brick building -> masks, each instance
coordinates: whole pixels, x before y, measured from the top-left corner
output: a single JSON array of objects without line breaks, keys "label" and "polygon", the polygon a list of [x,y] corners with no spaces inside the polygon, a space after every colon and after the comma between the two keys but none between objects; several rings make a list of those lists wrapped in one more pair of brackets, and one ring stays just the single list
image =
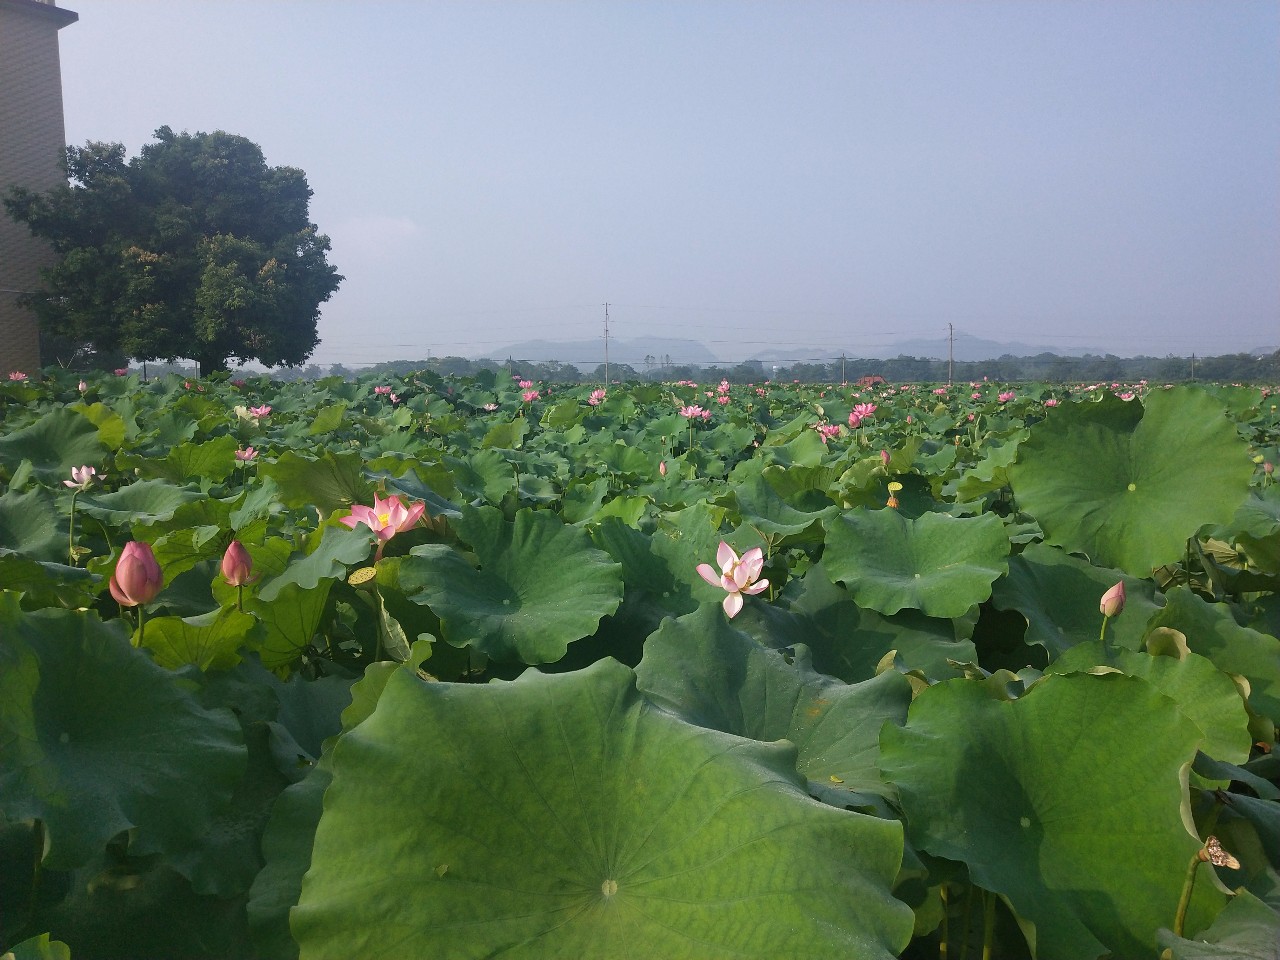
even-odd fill
[{"label": "brick building", "polygon": [[[0,0],[0,196],[15,184],[44,192],[64,179],[59,163],[66,146],[57,31],[78,19],[77,13],[57,7],[53,0]],[[38,329],[32,313],[17,306],[18,294],[34,289],[39,283],[39,269],[49,263],[54,256],[45,243],[32,238],[26,226],[14,222],[0,210],[0,378],[12,370],[35,371],[40,367]]]}]

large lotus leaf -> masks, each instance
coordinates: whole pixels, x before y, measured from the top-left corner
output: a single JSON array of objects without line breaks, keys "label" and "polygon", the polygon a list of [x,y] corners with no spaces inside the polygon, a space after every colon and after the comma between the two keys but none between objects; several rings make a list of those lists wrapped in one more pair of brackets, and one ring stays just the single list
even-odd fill
[{"label": "large lotus leaf", "polygon": [[152,662],[147,654],[131,646],[123,631],[82,613],[54,610],[23,613],[12,593],[0,595],[0,813],[11,820],[40,819],[46,824],[48,866],[67,869],[86,862],[120,831],[134,830],[130,849],[137,853],[187,848],[198,840],[243,773],[246,753],[239,726],[230,711],[202,709],[170,673]]},{"label": "large lotus leaf", "polygon": [[780,958],[836,955],[888,959],[905,947],[912,933],[912,912],[888,893],[903,851],[898,824],[824,806],[810,800],[793,768],[795,749],[786,744],[763,744],[692,725],[642,699],[629,669],[606,659],[581,672],[553,675],[527,671],[518,681],[483,685],[425,683],[403,669],[391,675],[373,716],[339,740],[310,868],[291,921],[303,958],[378,956],[553,958]]},{"label": "large lotus leaf", "polygon": [[1008,471],[1020,508],[1034,516],[1044,531],[1046,542],[1088,555],[1098,565],[1116,567],[1136,576],[1148,576],[1153,568],[1182,557],[1187,540],[1204,524],[1227,523],[1246,496],[1253,469],[1247,457],[1247,446],[1217,400],[1194,388],[1152,392],[1143,401],[1145,407],[1107,395],[1100,402],[1074,403],[1055,408],[1020,446],[1018,460]]},{"label": "large lotus leaf", "polygon": [[130,458],[130,463],[148,477],[159,477],[177,483],[192,479],[196,480],[205,479],[219,482],[225,480],[238,465],[234,457],[238,444],[234,436],[225,435],[200,443],[184,443],[172,447],[164,457],[145,457]]},{"label": "large lotus leaf", "polygon": [[15,945],[3,956],[3,960],[71,960],[72,955],[69,946],[63,942],[50,939],[50,935],[46,933],[23,941]]},{"label": "large lotus leaf", "polygon": [[249,643],[257,622],[250,614],[238,612],[234,606],[217,608],[206,614],[188,618],[161,617],[148,620],[145,625],[143,646],[149,650],[158,664],[171,670],[191,665],[202,671],[229,668],[239,661],[239,649]]},{"label": "large lotus leaf", "polygon": [[566,525],[556,516],[546,511],[520,510],[511,523],[494,507],[467,507],[454,525],[460,537],[472,547],[481,567],[477,570],[452,547],[436,544],[415,547],[399,566],[401,586],[413,601],[426,604],[441,620],[444,639],[455,646],[470,646],[495,659],[531,663],[550,663],[563,657],[570,643],[594,633],[602,617],[614,613],[622,599],[621,567],[593,545],[584,531]]},{"label": "large lotus leaf", "polygon": [[1042,543],[1032,543],[1010,560],[1008,574],[997,581],[993,587],[992,604],[998,610],[1017,610],[1027,621],[1025,643],[1042,645],[1052,658],[1080,642],[1098,637],[1102,621],[1099,604],[1103,595],[1118,582],[1125,582],[1126,610],[1108,624],[1108,634],[1113,643],[1128,649],[1138,650],[1146,633],[1146,621],[1160,608],[1156,601],[1157,590],[1153,581],[1129,576],[1119,571],[1095,566],[1084,560]]},{"label": "large lotus leaf", "polygon": [[102,576],[91,571],[62,564],[29,560],[0,548],[0,589],[23,594],[23,603],[29,609],[43,607],[88,608],[102,591]]},{"label": "large lotus leaf", "polygon": [[12,470],[24,460],[30,461],[34,475],[47,482],[69,478],[72,467],[84,465],[101,466],[108,451],[99,438],[97,427],[86,417],[69,408],[57,408],[41,416],[31,424],[0,436],[0,463]]},{"label": "large lotus leaf", "polygon": [[715,605],[705,605],[689,616],[668,620],[646,641],[644,656],[636,671],[638,688],[654,702],[668,707],[690,722],[761,741],[789,740],[798,747],[797,769],[812,781],[812,791],[837,802],[853,791],[881,795],[888,791],[877,769],[879,732],[884,721],[904,722],[912,691],[905,677],[892,670],[853,686],[819,674],[810,665],[807,647],[795,647],[791,655],[762,646],[746,634],[731,627]]},{"label": "large lotus leaf", "polygon": [[1181,711],[1196,724],[1205,736],[1200,749],[1210,757],[1230,763],[1243,763],[1248,759],[1250,748],[1247,711],[1235,682],[1205,657],[1183,651],[1180,657],[1164,655],[1152,656],[1147,653],[1106,647],[1097,639],[1072,647],[1046,668],[1047,673],[1062,674],[1085,671],[1095,667],[1110,667],[1146,680],[1177,703]]},{"label": "large lotus leaf", "polygon": [[977,653],[971,640],[958,638],[954,621],[928,617],[916,610],[904,610],[889,617],[858,607],[844,587],[832,583],[822,564],[810,568],[802,578],[788,582],[779,603],[748,605],[733,623],[768,647],[787,647],[802,643],[810,648],[815,669],[851,683],[869,679],[877,674],[880,661],[893,650],[902,669],[918,670],[932,680],[951,678],[958,674],[949,662],[977,662]]},{"label": "large lotus leaf", "polygon": [[0,496],[0,553],[10,551],[35,561],[68,561],[68,530],[65,520],[60,516],[48,491],[40,487],[34,487],[24,493],[17,493],[11,488]]},{"label": "large lotus leaf", "polygon": [[[931,854],[966,863],[974,883],[1002,895],[1020,919],[1038,960],[1091,960],[1109,951],[1116,957],[1152,956],[1158,928],[1171,924],[1188,864],[1201,844],[1189,831],[1190,814],[1184,777],[1203,735],[1154,685],[1130,676],[1081,674],[1046,677],[1016,700],[994,699],[981,684],[967,680],[949,681],[926,688],[914,701],[905,727],[885,726],[881,738],[881,765],[885,778],[897,787],[913,844]],[[1195,888],[1188,929],[1202,929],[1223,904],[1222,889],[1202,880]]]},{"label": "large lotus leaf", "polygon": [[1184,939],[1165,929],[1159,932],[1158,945],[1168,951],[1169,960],[1275,960],[1280,953],[1276,948],[1280,941],[1280,913],[1245,889],[1241,890],[1231,900],[1209,928],[1201,932],[1195,940]]},{"label": "large lotus leaf", "polygon": [[993,514],[963,519],[930,512],[912,521],[893,509],[873,510],[857,509],[826,522],[828,536],[823,560],[832,579],[844,582],[858,605],[891,615],[905,608],[917,609],[932,617],[959,617],[991,595],[991,583],[1006,570],[1010,544],[1001,519]]},{"label": "large lotus leaf", "polygon": [[176,486],[162,479],[147,479],[134,482],[112,493],[95,494],[91,491],[78,497],[78,510],[109,524],[121,526],[137,523],[143,525],[169,520],[183,504],[205,498],[206,494],[196,488],[188,486]]},{"label": "large lotus leaf", "polygon": [[742,524],[750,526],[763,536],[785,537],[798,535],[835,514],[838,508],[831,504],[811,512],[793,506],[776,493],[767,481],[758,473],[741,483],[735,483],[732,487]]},{"label": "large lotus leaf", "polygon": [[323,618],[325,606],[333,581],[321,580],[316,587],[305,588],[296,583],[285,583],[275,590],[269,603],[258,598],[246,599],[245,606],[264,626],[264,634],[256,648],[263,666],[269,669],[276,669],[295,662],[301,653],[310,643]]},{"label": "large lotus leaf", "polygon": [[461,496],[477,500],[486,500],[492,503],[499,503],[505,494],[515,488],[516,476],[513,468],[500,451],[488,448],[466,459],[446,457],[444,461],[453,484]]},{"label": "large lotus leaf", "polygon": [[1251,687],[1249,699],[1254,709],[1280,725],[1280,638],[1237,624],[1227,604],[1210,604],[1185,587],[1175,587],[1166,593],[1167,605],[1149,621],[1149,628],[1170,627],[1183,633],[1191,650],[1210,659],[1219,670],[1247,677]]},{"label": "large lotus leaf", "polygon": [[369,558],[372,548],[373,533],[366,525],[360,524],[353,528],[338,525],[324,526],[318,542],[310,552],[290,562],[283,572],[262,584],[258,598],[272,603],[287,585],[295,584],[306,590],[314,589],[323,582],[345,576],[347,566]]},{"label": "large lotus leaf", "polygon": [[322,517],[356,503],[372,503],[373,487],[363,476],[363,460],[359,453],[334,453],[326,450],[318,459],[287,451],[274,463],[261,463],[257,468],[259,475],[271,477],[278,485],[281,501],[291,508],[314,507]]}]

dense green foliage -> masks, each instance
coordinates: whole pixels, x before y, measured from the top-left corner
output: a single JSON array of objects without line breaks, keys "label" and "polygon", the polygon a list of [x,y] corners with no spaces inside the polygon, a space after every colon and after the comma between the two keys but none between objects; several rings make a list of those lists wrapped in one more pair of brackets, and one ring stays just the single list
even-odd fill
[{"label": "dense green foliage", "polygon": [[[1029,958],[1270,958],[1280,935],[1280,498],[1270,465],[1280,460],[1278,396],[1261,387],[845,386],[723,382],[587,387],[424,373],[310,383],[62,375],[0,383],[0,947],[20,958],[618,957],[705,958]],[[1120,583],[1123,608],[1104,618],[1099,602]]]},{"label": "dense green foliage", "polygon": [[341,279],[327,261],[329,242],[308,219],[311,190],[301,169],[267,166],[258,145],[225,132],[178,134],[163,126],[137,156],[126,162],[122,144],[93,143],[66,149],[65,166],[70,181],[43,194],[15,187],[4,201],[7,213],[53,246],[60,259],[43,273],[42,287],[24,299],[38,318],[45,346],[66,363],[80,350],[145,360],[191,357],[205,374],[225,368],[232,357],[272,365],[303,363],[316,347],[318,308],[337,289]]}]

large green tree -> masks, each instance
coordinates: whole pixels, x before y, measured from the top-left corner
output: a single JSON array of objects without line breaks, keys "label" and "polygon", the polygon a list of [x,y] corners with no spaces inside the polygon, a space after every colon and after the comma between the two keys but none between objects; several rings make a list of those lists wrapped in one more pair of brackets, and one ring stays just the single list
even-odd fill
[{"label": "large green tree", "polygon": [[268,167],[258,144],[225,132],[178,134],[163,126],[137,156],[126,161],[124,145],[93,142],[66,149],[67,182],[43,194],[15,187],[4,201],[7,214],[50,243],[60,259],[42,274],[42,288],[27,297],[46,338],[144,360],[192,358],[204,374],[227,367],[228,359],[257,360],[270,366],[304,363],[316,347],[319,305],[329,298],[343,279],[327,261],[329,241],[309,220],[310,189],[303,171],[290,167]]}]

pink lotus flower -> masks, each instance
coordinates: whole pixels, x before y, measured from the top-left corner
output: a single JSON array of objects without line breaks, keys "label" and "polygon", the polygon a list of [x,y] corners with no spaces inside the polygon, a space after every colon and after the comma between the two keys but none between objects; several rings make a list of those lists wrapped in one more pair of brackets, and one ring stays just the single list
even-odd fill
[{"label": "pink lotus flower", "polygon": [[340,522],[353,529],[360,524],[364,524],[378,536],[379,544],[375,557],[375,562],[381,558],[386,542],[397,534],[410,529],[419,522],[425,511],[427,505],[419,500],[407,508],[396,494],[384,499],[375,495],[373,508],[360,504],[352,507],[350,515],[341,519]]},{"label": "pink lotus flower", "polygon": [[498,410],[498,404],[491,402],[483,405],[482,409],[488,412],[492,412]]},{"label": "pink lotus flower", "polygon": [[743,594],[757,595],[769,587],[769,581],[758,579],[763,567],[763,555],[760,547],[750,549],[740,558],[728,544],[721,540],[717,552],[718,571],[709,564],[699,564],[696,570],[711,585],[720,587],[728,593],[723,602],[723,608],[727,616],[732,619],[741,611],[743,604]]},{"label": "pink lotus flower", "polygon": [[393,389],[389,386],[376,386],[372,389],[375,395],[383,395],[390,394]]},{"label": "pink lotus flower", "polygon": [[1010,391],[999,393],[997,397],[998,402],[1005,403],[1016,398],[1016,393]]},{"label": "pink lotus flower", "polygon": [[257,457],[258,451],[254,447],[250,446],[243,449],[237,449],[234,453],[234,457],[238,462],[245,463],[252,461]]},{"label": "pink lotus flower", "polygon": [[400,396],[394,393],[389,393],[389,400],[392,405],[397,405],[400,401]]},{"label": "pink lotus flower", "polygon": [[533,387],[532,381],[526,380],[520,380],[517,385],[522,389],[528,389]]},{"label": "pink lotus flower", "polygon": [[88,385],[86,381],[80,380],[77,388],[79,393],[83,394],[88,390]]},{"label": "pink lotus flower", "polygon": [[731,398],[727,395],[721,395],[716,398],[718,403],[721,405],[726,405],[730,402]]},{"label": "pink lotus flower", "polygon": [[824,444],[831,438],[839,436],[842,429],[839,424],[822,424],[813,424],[815,430],[817,431]]},{"label": "pink lotus flower", "polygon": [[981,399],[981,393],[976,391],[970,394],[970,398],[973,400],[977,400]]},{"label": "pink lotus flower", "polygon": [[665,460],[659,462],[659,472],[661,476],[665,477],[667,474],[667,466]]},{"label": "pink lotus flower", "polygon": [[132,607],[147,603],[154,599],[163,586],[163,575],[150,546],[146,542],[130,541],[124,545],[109,584],[110,593],[120,605]]},{"label": "pink lotus flower", "polygon": [[890,452],[886,449],[881,449],[880,456],[883,466],[888,467],[891,457]]},{"label": "pink lotus flower", "polygon": [[87,490],[98,477],[95,467],[85,465],[78,467],[73,467],[71,471],[72,480],[63,480],[64,485],[71,488],[75,488],[81,491]]},{"label": "pink lotus flower", "polygon": [[119,376],[125,376],[129,374],[129,370],[126,366],[125,368],[117,368],[113,371],[114,375]]},{"label": "pink lotus flower", "polygon": [[261,419],[266,417],[271,414],[273,408],[269,405],[262,405],[251,407],[248,411],[251,417],[255,419]]},{"label": "pink lotus flower", "polygon": [[1108,590],[1102,597],[1100,603],[1100,612],[1108,619],[1119,615],[1125,606],[1126,598],[1124,584],[1122,580]]},{"label": "pink lotus flower", "polygon": [[699,418],[705,419],[710,416],[710,412],[697,405],[687,405],[679,409],[679,415],[692,420]]},{"label": "pink lotus flower", "polygon": [[231,586],[239,587],[253,582],[259,578],[252,576],[253,562],[248,552],[238,540],[233,540],[225,552],[221,562],[220,569],[223,579]]},{"label": "pink lotus flower", "polygon": [[597,406],[606,398],[606,390],[602,388],[597,389],[592,391],[587,401],[589,405]]},{"label": "pink lotus flower", "polygon": [[1056,398],[1050,398],[1045,401],[1045,405],[1049,407],[1054,407],[1059,404],[1059,400]]},{"label": "pink lotus flower", "polygon": [[527,390],[522,393],[522,398],[524,402],[532,402],[540,398],[540,392],[536,390]]},{"label": "pink lotus flower", "polygon": [[8,378],[10,381],[17,382],[26,381],[29,375],[21,371],[13,371],[9,373]]}]

